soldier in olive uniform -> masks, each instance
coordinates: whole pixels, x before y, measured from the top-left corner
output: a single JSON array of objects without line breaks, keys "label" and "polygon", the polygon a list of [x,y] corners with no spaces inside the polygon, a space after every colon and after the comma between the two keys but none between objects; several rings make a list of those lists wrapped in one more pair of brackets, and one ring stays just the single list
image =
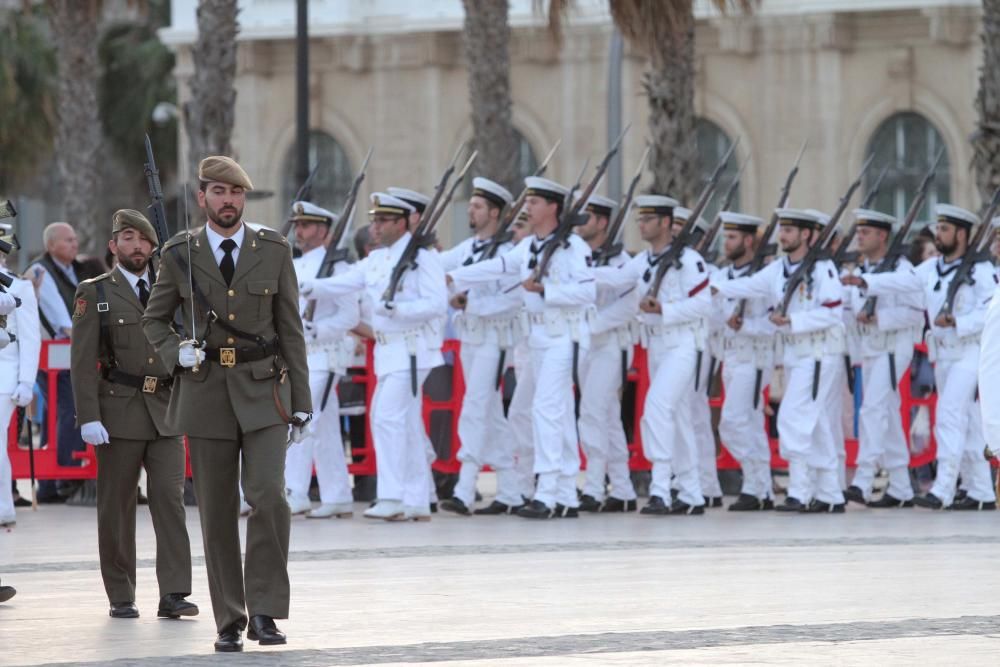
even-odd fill
[{"label": "soldier in olive uniform", "polygon": [[[285,644],[285,635],[276,628],[273,619],[288,617],[289,587],[287,571],[290,513],[285,497],[284,468],[289,423],[293,424],[292,437],[298,440],[311,416],[311,398],[302,323],[298,309],[298,289],[289,243],[278,232],[242,221],[245,193],[253,188],[248,175],[229,157],[207,157],[200,163],[198,202],[208,218],[206,226],[176,236],[164,245],[161,269],[142,322],[146,334],[168,366],[181,366],[171,396],[167,418],[188,436],[203,534],[212,603],[219,635],[215,645],[218,651],[242,651],[241,631],[249,625],[248,638],[264,644]],[[247,503],[253,508],[247,523],[244,581],[238,525],[241,477]],[[171,323],[180,306],[186,332],[194,331],[194,340],[183,340]],[[192,303],[197,315],[192,325]]]},{"label": "soldier in olive uniform", "polygon": [[112,618],[134,618],[140,615],[135,603],[136,565],[136,490],[141,466],[147,470],[149,507],[157,540],[157,576],[161,598],[157,615],[172,618],[197,615],[198,607],[184,599],[191,591],[192,566],[183,499],[185,453],[181,435],[167,424],[166,414],[173,377],[144,336],[139,323],[152,285],[151,257],[156,237],[153,227],[141,213],[127,209],[115,212],[109,249],[119,260],[116,269],[80,283],[75,294],[71,343],[71,377],[79,427],[85,441],[94,445],[98,462],[97,499],[99,551],[102,576],[110,604]]}]

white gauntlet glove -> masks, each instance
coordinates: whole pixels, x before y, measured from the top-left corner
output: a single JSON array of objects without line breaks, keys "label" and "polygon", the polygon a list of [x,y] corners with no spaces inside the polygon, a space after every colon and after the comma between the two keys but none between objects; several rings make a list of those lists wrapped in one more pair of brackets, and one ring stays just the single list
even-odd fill
[{"label": "white gauntlet glove", "polygon": [[315,323],[311,321],[304,321],[303,324],[304,335],[307,339],[312,340],[316,340],[318,336],[318,330]]},{"label": "white gauntlet glove", "polygon": [[303,412],[294,412],[292,416],[291,423],[292,428],[290,438],[292,442],[297,443],[302,441],[309,429],[308,426],[312,418],[312,414]]},{"label": "white gauntlet glove", "polygon": [[17,304],[14,296],[7,292],[0,292],[0,315],[6,315],[11,313],[15,308]]},{"label": "white gauntlet glove", "polygon": [[25,407],[31,403],[33,396],[33,387],[27,383],[21,382],[15,388],[11,396],[13,402],[19,407]]},{"label": "white gauntlet glove", "polygon": [[95,446],[109,443],[109,435],[103,424],[99,421],[92,421],[81,425],[81,434],[82,438],[85,442]]},{"label": "white gauntlet glove", "polygon": [[180,345],[178,353],[178,365],[185,368],[192,368],[200,365],[205,360],[205,354],[203,350],[195,346],[194,341],[189,340],[185,340]]}]

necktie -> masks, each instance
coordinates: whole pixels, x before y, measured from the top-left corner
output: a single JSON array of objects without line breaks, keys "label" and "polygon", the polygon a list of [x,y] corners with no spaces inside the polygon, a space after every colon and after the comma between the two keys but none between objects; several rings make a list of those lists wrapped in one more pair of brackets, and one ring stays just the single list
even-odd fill
[{"label": "necktie", "polygon": [[149,291],[147,287],[146,281],[140,278],[137,284],[138,290],[138,297],[144,309],[147,305],[149,297]]},{"label": "necktie", "polygon": [[227,285],[231,283],[235,269],[235,263],[231,252],[236,249],[237,245],[232,239],[225,239],[220,246],[225,254],[219,265],[220,270]]}]

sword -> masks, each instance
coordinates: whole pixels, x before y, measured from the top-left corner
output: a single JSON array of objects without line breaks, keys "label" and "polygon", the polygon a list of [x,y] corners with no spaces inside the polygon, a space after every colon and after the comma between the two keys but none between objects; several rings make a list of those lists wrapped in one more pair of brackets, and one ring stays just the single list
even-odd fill
[{"label": "sword", "polygon": [[762,385],[763,369],[757,368],[755,372],[755,381],[753,401],[753,406],[755,410],[759,407],[759,402],[761,393]]},{"label": "sword", "polygon": [[[572,364],[572,379],[577,395],[580,395],[582,391],[579,380],[578,372],[579,354],[580,345],[578,341],[573,341]],[[580,415],[580,401],[575,399],[575,415],[577,421]]]},{"label": "sword", "polygon": [[710,365],[709,374],[707,382],[706,392],[708,397],[711,398],[714,379],[716,372],[717,364],[717,360],[714,355],[710,357]]},{"label": "sword", "polygon": [[[191,342],[196,351],[198,348],[196,321],[196,310],[193,283],[193,267],[191,253],[191,238],[190,221],[188,213],[188,186],[185,181],[183,188],[183,209],[185,221],[187,256],[187,267],[190,299],[191,299]],[[200,364],[197,361],[197,354],[195,355],[196,362],[193,368],[193,372],[198,372]]]},{"label": "sword", "polygon": [[505,366],[506,349],[501,349],[499,355],[498,363],[495,381],[495,389],[499,391]]},{"label": "sword", "polygon": [[329,371],[322,397],[320,407],[320,412],[325,409],[330,393],[332,389],[335,376],[335,373]]},{"label": "sword", "polygon": [[700,381],[700,371],[702,364],[703,351],[698,349],[696,358],[695,381],[695,391],[699,391]]},{"label": "sword", "polygon": [[821,371],[821,360],[816,360],[814,363],[814,372],[812,386],[812,398],[814,401],[817,399],[818,393],[819,383]]},{"label": "sword", "polygon": [[622,348],[621,353],[621,391],[623,392],[627,386],[628,368],[628,350]]},{"label": "sword", "polygon": [[845,366],[848,389],[852,396],[855,392],[855,374],[849,355],[845,354],[843,358]]},{"label": "sword", "polygon": [[897,390],[897,376],[895,355],[894,352],[889,352],[888,358],[889,364],[889,370],[891,386],[894,392]]}]

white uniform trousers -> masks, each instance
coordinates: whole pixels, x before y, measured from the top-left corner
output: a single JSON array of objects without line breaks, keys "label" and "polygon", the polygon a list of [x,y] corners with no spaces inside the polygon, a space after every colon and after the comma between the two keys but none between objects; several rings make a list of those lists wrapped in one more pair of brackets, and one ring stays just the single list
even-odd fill
[{"label": "white uniform trousers", "polygon": [[0,444],[2,448],[0,452],[0,522],[15,521],[15,509],[13,504],[12,485],[12,470],[8,453],[8,436],[11,417],[16,407],[12,400],[10,394],[0,394]]},{"label": "white uniform trousers", "polygon": [[426,368],[417,370],[418,394],[412,396],[410,371],[398,371],[379,376],[372,402],[371,424],[377,463],[377,495],[379,500],[402,501],[405,506],[427,509],[433,485],[430,465],[427,458],[425,442],[426,430],[422,417],[422,393],[420,389],[429,372]]},{"label": "white uniform trousers", "polygon": [[698,463],[700,483],[704,495],[711,498],[723,496],[718,474],[717,461],[718,457],[715,436],[712,426],[708,392],[709,375],[711,370],[711,355],[707,349],[702,354],[699,380],[692,394],[692,425],[698,450]]},{"label": "white uniform trousers", "polygon": [[512,506],[522,505],[522,500],[514,467],[515,453],[514,437],[503,413],[503,395],[497,387],[496,377],[500,356],[500,349],[496,343],[475,344],[463,341],[461,347],[461,357],[465,386],[465,391],[458,423],[458,432],[461,442],[458,458],[462,464],[453,495],[469,507],[474,504],[477,478],[483,466],[491,466],[497,475],[497,501]]},{"label": "white uniform trousers", "polygon": [[976,399],[978,354],[976,348],[969,348],[970,352],[964,358],[951,360],[936,360],[934,371],[938,394],[936,411],[935,436],[937,447],[937,473],[931,492],[947,506],[953,503],[957,478],[961,470],[963,477],[963,487],[974,501],[986,502],[995,501],[995,493],[991,479],[989,463],[983,456],[985,444],[983,436],[980,407]]},{"label": "white uniform trousers", "polygon": [[534,446],[532,412],[535,389],[534,375],[532,371],[530,353],[526,345],[517,345],[514,351],[514,359],[516,383],[508,409],[507,421],[512,434],[515,450],[515,473],[518,492],[524,498],[533,498],[535,490],[534,459]]},{"label": "white uniform trousers", "polygon": [[763,389],[770,383],[771,368],[763,369],[756,409],[754,405],[754,393],[757,369],[754,363],[741,362],[734,359],[725,359],[723,363],[722,376],[725,389],[725,399],[721,411],[719,426],[720,438],[732,456],[740,463],[743,477],[741,492],[762,499],[772,498],[771,458],[769,441],[765,426]]},{"label": "white uniform trousers", "polygon": [[859,414],[859,445],[855,474],[851,485],[859,487],[867,501],[870,497],[874,478],[880,467],[885,469],[889,476],[888,494],[899,500],[911,500],[914,496],[909,474],[910,453],[902,426],[900,410],[901,400],[898,388],[900,374],[909,368],[912,357],[912,345],[906,345],[895,351],[895,362],[897,389],[893,389],[888,352],[862,359],[862,402]]},{"label": "white uniform trousers", "polygon": [[[572,343],[568,341],[545,348],[530,348],[535,385],[534,399],[532,403],[533,436],[535,451],[534,470],[538,477],[534,498],[552,509],[557,503],[567,507],[578,507],[576,479],[580,466],[579,449],[576,434],[572,372],[573,358]],[[578,360],[585,363],[586,349],[581,347]]]},{"label": "white uniform trousers", "polygon": [[672,475],[676,475],[675,483],[680,500],[692,506],[702,506],[704,501],[699,475],[698,450],[692,423],[691,402],[694,386],[696,351],[692,344],[683,344],[667,348],[654,338],[647,349],[650,384],[645,401],[640,425],[645,456],[652,462],[652,476],[650,495],[659,497],[669,504]]},{"label": "white uniform trousers", "polygon": [[845,375],[842,354],[822,356],[817,398],[812,398],[815,362],[814,357],[785,358],[786,389],[778,413],[779,446],[781,455],[789,462],[789,482],[788,495],[806,504],[813,499],[832,504],[844,503],[839,471],[840,463],[839,450],[844,449],[843,441],[837,442],[839,429],[833,426],[841,411],[828,408],[840,401]]},{"label": "white uniform trousers", "polygon": [[307,498],[314,465],[319,486],[321,502],[325,504],[336,504],[351,503],[353,499],[341,431],[336,377],[334,377],[325,408],[321,409],[323,396],[330,373],[326,371],[310,371],[309,377],[314,415],[307,433],[302,441],[290,444],[286,454],[285,476],[287,489],[293,498]]},{"label": "white uniform trousers", "polygon": [[616,336],[610,336],[606,342],[590,350],[585,363],[580,367],[581,391],[579,430],[581,445],[587,460],[587,466],[583,492],[599,501],[605,500],[605,476],[610,479],[611,491],[610,495],[621,500],[633,500],[637,497],[629,473],[629,455],[621,416],[622,354],[626,355],[625,368],[631,366],[632,350],[622,351]]}]

